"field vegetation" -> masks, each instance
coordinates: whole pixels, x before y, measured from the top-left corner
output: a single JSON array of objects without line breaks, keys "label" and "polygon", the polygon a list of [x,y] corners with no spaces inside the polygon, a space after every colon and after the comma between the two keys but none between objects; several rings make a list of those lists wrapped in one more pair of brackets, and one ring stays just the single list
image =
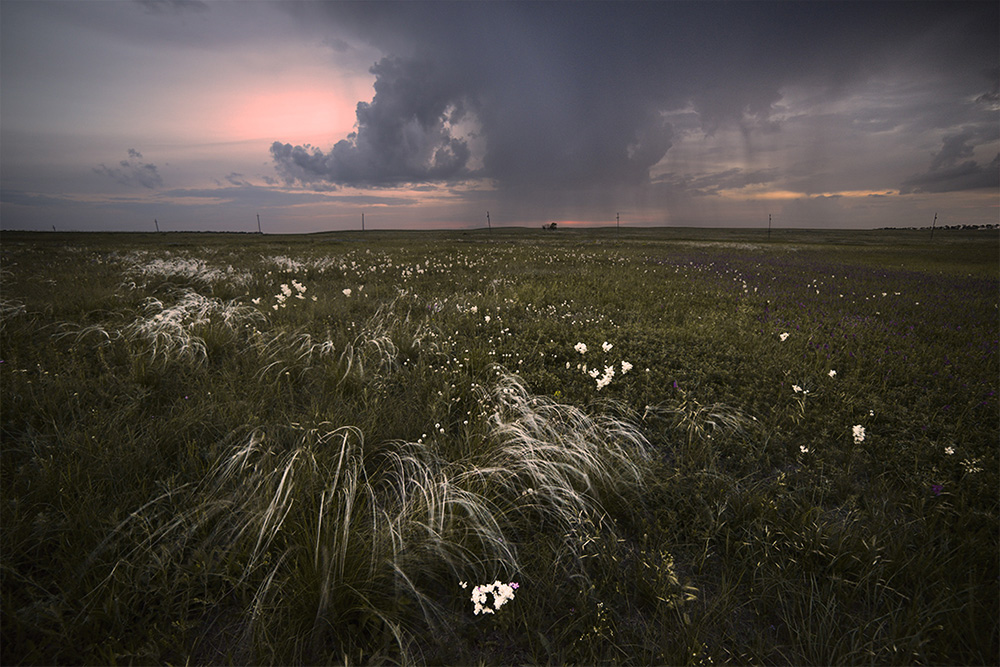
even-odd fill
[{"label": "field vegetation", "polygon": [[940,231],[932,244],[918,231],[833,232],[664,230],[499,230],[464,232],[376,232],[289,236],[182,234],[3,234],[0,250],[0,530],[0,660],[5,664],[627,663],[632,664],[997,664],[1000,659],[998,319],[1000,253],[996,231]]}]

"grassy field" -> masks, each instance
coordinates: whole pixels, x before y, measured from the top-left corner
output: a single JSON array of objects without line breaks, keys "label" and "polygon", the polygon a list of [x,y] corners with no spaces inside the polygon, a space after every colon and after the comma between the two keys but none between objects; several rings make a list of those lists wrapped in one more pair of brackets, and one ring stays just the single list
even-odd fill
[{"label": "grassy field", "polygon": [[997,664],[1000,657],[998,326],[1000,251],[997,232],[875,232],[690,230],[501,230],[464,232],[335,233],[308,236],[3,233],[0,326],[2,663],[278,663]]}]

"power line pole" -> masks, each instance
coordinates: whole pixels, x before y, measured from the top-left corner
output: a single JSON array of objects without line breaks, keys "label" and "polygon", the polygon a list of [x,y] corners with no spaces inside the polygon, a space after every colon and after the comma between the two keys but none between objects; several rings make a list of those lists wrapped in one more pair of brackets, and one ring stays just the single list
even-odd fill
[{"label": "power line pole", "polygon": [[931,240],[933,240],[934,230],[935,230],[936,222],[938,215],[936,211],[935,214],[934,219],[932,223]]},{"label": "power line pole", "polygon": [[486,214],[488,225],[488,229],[491,234],[491,232],[490,214],[488,210]]},{"label": "power line pole", "polygon": [[616,234],[617,232],[620,236],[620,212],[619,212],[617,213],[616,214]]},{"label": "power line pole", "polygon": [[364,214],[364,212],[362,212],[361,217],[361,227],[362,231],[365,231]]},{"label": "power line pole", "polygon": [[258,229],[258,234],[262,234],[260,219],[259,212],[256,217],[257,217]]},{"label": "power line pole", "polygon": [[154,223],[156,230],[157,233],[161,232],[160,231],[158,226],[158,222],[154,217]]},{"label": "power line pole", "polygon": [[768,241],[770,240],[771,230],[771,215],[769,212],[768,232]]}]

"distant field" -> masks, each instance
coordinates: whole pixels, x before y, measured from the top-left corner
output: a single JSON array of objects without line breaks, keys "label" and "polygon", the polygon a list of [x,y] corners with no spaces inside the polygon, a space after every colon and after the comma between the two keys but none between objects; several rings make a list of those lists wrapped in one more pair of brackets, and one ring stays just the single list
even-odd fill
[{"label": "distant field", "polygon": [[280,663],[997,664],[1000,659],[1000,399],[1000,236],[994,231],[861,231],[644,229],[336,233],[309,235],[3,233],[0,237],[0,582],[3,663]]}]

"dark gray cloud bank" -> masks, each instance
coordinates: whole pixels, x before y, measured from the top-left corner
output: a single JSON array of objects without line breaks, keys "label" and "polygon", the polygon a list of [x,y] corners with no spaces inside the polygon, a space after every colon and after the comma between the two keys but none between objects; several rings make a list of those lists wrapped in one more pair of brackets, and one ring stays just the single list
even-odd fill
[{"label": "dark gray cloud bank", "polygon": [[[310,24],[324,23],[363,38],[387,55],[373,65],[375,97],[357,104],[357,130],[327,148],[275,141],[269,150],[277,171],[287,181],[312,185],[377,187],[483,179],[506,191],[634,187],[651,186],[651,169],[665,159],[681,132],[709,135],[738,127],[751,154],[756,138],[779,132],[800,111],[787,105],[783,92],[792,85],[810,89],[814,104],[842,99],[877,76],[933,83],[935,104],[926,103],[932,91],[911,91],[913,101],[895,100],[887,112],[878,105],[857,110],[849,120],[852,131],[909,133],[954,127],[921,173],[900,174],[895,182],[873,184],[905,192],[938,192],[998,186],[997,163],[971,159],[977,147],[997,140],[998,12],[995,2],[959,3],[770,3],[603,3],[308,3],[288,8]],[[730,169],[714,174],[670,174],[658,180],[697,195],[717,193],[720,188],[767,182],[780,176],[774,169]],[[677,112],[687,109],[688,123],[678,125]]]}]

